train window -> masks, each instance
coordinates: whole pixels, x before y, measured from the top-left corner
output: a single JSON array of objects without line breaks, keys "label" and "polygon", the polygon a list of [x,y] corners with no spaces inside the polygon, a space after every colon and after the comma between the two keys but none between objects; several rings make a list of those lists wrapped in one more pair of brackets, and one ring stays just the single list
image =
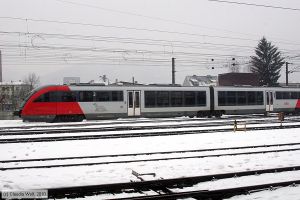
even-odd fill
[{"label": "train window", "polygon": [[196,91],[197,97],[196,96],[197,101],[195,102],[197,102],[197,106],[206,106],[206,92],[204,91],[198,91],[197,93]]},{"label": "train window", "polygon": [[112,101],[123,101],[123,91],[98,91],[96,92],[95,93],[95,101],[103,102]]},{"label": "train window", "polygon": [[133,108],[133,93],[134,92],[130,91],[128,93],[128,106],[129,108]]},{"label": "train window", "polygon": [[57,102],[57,92],[48,92],[44,94],[43,94],[37,98],[34,102]]},{"label": "train window", "polygon": [[277,92],[275,93],[276,95],[276,99],[283,99],[283,92]]},{"label": "train window", "polygon": [[156,92],[154,91],[145,91],[145,107],[156,107]]},{"label": "train window", "polygon": [[178,107],[183,106],[183,92],[181,91],[171,91],[171,106],[174,107]]},{"label": "train window", "polygon": [[234,91],[227,91],[227,106],[235,106],[236,104],[236,92]]},{"label": "train window", "polygon": [[74,92],[63,91],[61,92],[56,93],[58,94],[57,99],[60,102],[76,102],[77,96],[78,95]]},{"label": "train window", "polygon": [[257,98],[256,105],[264,105],[264,99],[263,92],[256,92],[257,96]]},{"label": "train window", "polygon": [[256,92],[250,91],[247,92],[247,97],[248,105],[256,105]]},{"label": "train window", "polygon": [[157,91],[157,107],[169,107],[169,91]]},{"label": "train window", "polygon": [[291,99],[291,92],[283,92],[283,99]]},{"label": "train window", "polygon": [[106,101],[110,101],[111,92],[107,91],[97,91],[96,94],[96,101],[102,102]]},{"label": "train window", "polygon": [[247,103],[246,92],[244,91],[238,91],[237,94],[237,105],[246,105]]},{"label": "train window", "polygon": [[135,106],[136,108],[140,108],[140,92],[136,91],[135,94]]},{"label": "train window", "polygon": [[247,91],[218,91],[218,105],[221,106],[237,106],[256,105],[263,105],[263,92]]},{"label": "train window", "polygon": [[206,106],[206,92],[204,91],[146,91],[144,92],[145,98],[145,107],[171,107],[180,107],[184,106],[188,107],[201,106]]},{"label": "train window", "polygon": [[221,106],[226,106],[226,92],[224,91],[218,91],[218,105]]},{"label": "train window", "polygon": [[94,98],[94,92],[92,91],[80,91],[79,94],[79,101],[82,102],[92,102]]},{"label": "train window", "polygon": [[270,104],[273,105],[273,92],[270,92]]},{"label": "train window", "polygon": [[123,91],[112,91],[112,96],[111,94],[112,98],[111,100],[114,101],[123,101]]},{"label": "train window", "polygon": [[298,92],[276,92],[276,99],[299,99],[300,97],[300,93]]},{"label": "train window", "polygon": [[296,92],[291,92],[291,99],[298,99],[298,93]]},{"label": "train window", "polygon": [[196,96],[194,91],[184,91],[184,105],[188,107],[189,106],[195,106],[196,102]]}]

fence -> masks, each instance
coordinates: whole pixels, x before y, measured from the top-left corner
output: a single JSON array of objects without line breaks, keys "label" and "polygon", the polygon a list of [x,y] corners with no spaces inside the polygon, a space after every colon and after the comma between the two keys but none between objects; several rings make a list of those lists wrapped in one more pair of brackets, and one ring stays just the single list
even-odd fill
[{"label": "fence", "polygon": [[15,116],[14,117],[13,112],[0,112],[0,120],[10,120],[21,119],[17,116]]}]

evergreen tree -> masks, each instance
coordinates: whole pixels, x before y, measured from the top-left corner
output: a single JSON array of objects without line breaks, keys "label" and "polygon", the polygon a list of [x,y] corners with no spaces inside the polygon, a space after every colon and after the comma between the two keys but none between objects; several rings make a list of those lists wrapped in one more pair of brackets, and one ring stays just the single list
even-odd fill
[{"label": "evergreen tree", "polygon": [[285,62],[283,57],[281,57],[281,53],[278,49],[278,48],[271,44],[271,42],[268,42],[264,36],[259,42],[257,47],[255,48],[255,52],[256,56],[251,56],[251,70],[253,73],[257,73],[259,77],[259,81],[261,86],[265,85],[268,86],[274,86],[278,85],[277,81],[279,80],[281,68]]}]

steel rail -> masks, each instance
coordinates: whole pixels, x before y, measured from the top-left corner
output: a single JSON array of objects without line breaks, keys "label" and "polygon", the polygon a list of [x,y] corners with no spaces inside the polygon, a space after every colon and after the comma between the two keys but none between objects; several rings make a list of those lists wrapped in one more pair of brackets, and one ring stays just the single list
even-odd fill
[{"label": "steel rail", "polygon": [[[194,134],[208,133],[221,132],[229,132],[233,131],[233,128],[224,128],[218,129],[214,128],[216,129],[198,130],[188,130],[190,131],[182,130],[163,131],[159,132],[151,132],[129,133],[120,134],[90,135],[69,136],[49,137],[45,137],[23,138],[16,138],[4,139],[0,139],[0,144],[13,143],[37,142],[47,142],[58,141],[81,140],[86,140],[103,139],[126,138],[138,137],[161,136],[179,135]],[[263,127],[247,127],[247,130],[264,130],[281,129],[300,128],[300,124],[298,125],[288,125],[286,124],[282,126],[279,125]]]},{"label": "steel rail", "polygon": [[255,151],[250,152],[230,153],[219,154],[205,155],[188,156],[172,157],[156,158],[144,159],[137,159],[127,160],[107,161],[99,162],[79,163],[63,164],[43,165],[29,166],[9,167],[2,167],[1,166],[0,171],[10,170],[31,169],[51,168],[60,167],[66,167],[87,166],[99,165],[116,164],[124,164],[128,163],[145,162],[165,161],[172,160],[173,160],[194,159],[215,157],[228,156],[233,156],[248,155],[257,154],[274,153],[292,151],[299,151],[300,149],[300,148],[294,148],[292,149],[283,149],[275,150]]},{"label": "steel rail", "polygon": [[294,181],[279,182],[264,184],[246,186],[242,187],[230,188],[215,190],[200,190],[196,191],[182,192],[167,194],[141,196],[126,198],[116,198],[119,200],[151,200],[153,199],[158,200],[162,199],[165,200],[172,199],[172,200],[180,198],[186,198],[193,197],[197,199],[201,199],[218,200],[231,197],[242,194],[247,194],[250,192],[249,191],[266,189],[268,188],[281,187],[293,185],[298,184],[300,184],[300,180],[292,180]]},{"label": "steel rail", "polygon": [[[77,126],[83,126],[76,129],[66,128],[61,128],[57,129],[58,127],[56,126],[49,126],[45,128],[53,127],[50,129],[41,129],[27,130],[24,133],[24,129],[18,130],[0,130],[0,136],[18,135],[53,134],[61,133],[59,134],[78,133],[82,132],[107,131],[112,131],[135,130],[139,130],[147,128],[150,129],[157,128],[159,125],[139,125],[139,123],[152,123],[156,121],[151,121],[139,122],[141,121],[133,122],[131,121],[130,123],[124,122],[118,122],[95,124],[100,126],[103,125],[111,125],[111,126],[91,128],[87,128],[87,126],[83,124]],[[201,127],[218,125],[222,124],[223,125],[230,125],[235,121],[231,120],[227,121],[226,120],[222,121],[219,120],[215,121],[210,121],[207,123],[196,123],[204,120],[196,119],[191,119],[187,120],[185,119],[183,120],[171,120],[161,121],[157,120],[157,122],[161,122],[163,123],[167,121],[172,122],[196,122],[194,123],[183,124],[177,125],[176,124],[170,125],[160,125],[161,129],[175,128],[180,127]],[[248,118],[239,122],[245,122],[248,124],[260,124],[268,122],[269,124],[274,123],[279,123],[278,119],[267,119],[263,121],[260,119],[254,119]],[[121,124],[136,124],[136,126],[123,126],[115,127],[116,124],[120,125]],[[300,122],[300,119],[296,120],[294,119],[290,119],[289,122]],[[88,125],[89,127],[93,125]],[[55,127],[56,129],[52,129]],[[65,126],[60,126],[63,127]]]},{"label": "steel rail", "polygon": [[[29,135],[50,134],[67,134],[74,133],[91,132],[118,131],[135,130],[152,129],[156,128],[165,129],[175,128],[192,127],[205,127],[209,126],[212,127],[217,125],[219,126],[224,125],[232,125],[234,121],[227,121],[221,122],[217,121],[219,122],[199,123],[201,124],[197,123],[190,124],[192,123],[184,124],[162,125],[139,125],[138,122],[136,126],[117,126],[119,127],[111,126],[105,127],[85,128],[85,127],[73,129],[62,128],[58,129],[39,129],[31,130],[24,132],[24,130],[11,130],[4,132],[0,132],[0,136],[22,135]],[[256,120],[252,120],[254,121],[247,121],[247,124],[266,124],[266,121]],[[272,120],[268,121],[269,124],[274,123],[279,123],[278,120]]]},{"label": "steel rail", "polygon": [[[63,127],[72,127],[85,126],[104,125],[125,124],[143,123],[162,122],[168,122],[199,121],[203,121],[224,120],[245,119],[260,118],[273,119],[277,119],[277,117],[272,117],[274,116],[267,117],[263,115],[259,115],[251,116],[246,115],[244,116],[238,115],[236,116],[226,116],[226,118],[182,118],[178,119],[174,118],[153,118],[139,119],[138,121],[134,121],[126,119],[117,120],[114,122],[110,122],[106,120],[100,121],[101,122],[76,123],[72,123],[68,124],[64,123],[60,124],[57,123],[53,125],[39,125],[21,126],[1,127],[0,128],[0,133],[5,132],[10,129],[23,129],[21,130],[28,129],[36,128]],[[287,115],[286,119],[289,120],[299,119],[300,121],[300,116],[298,117],[294,116],[290,118]]]},{"label": "steel rail", "polygon": [[189,153],[200,152],[220,151],[229,150],[249,149],[260,148],[280,147],[285,146],[291,146],[300,145],[300,143],[282,143],[278,144],[266,144],[262,145],[242,146],[228,147],[218,148],[198,149],[184,150],[168,151],[148,152],[136,153],[118,154],[102,155],[82,156],[62,157],[51,157],[45,158],[25,159],[21,159],[15,160],[17,159],[7,160],[0,160],[0,163],[5,163],[24,162],[43,161],[64,160],[82,159],[93,158],[98,158],[117,157],[138,156],[150,155],[165,154]]}]

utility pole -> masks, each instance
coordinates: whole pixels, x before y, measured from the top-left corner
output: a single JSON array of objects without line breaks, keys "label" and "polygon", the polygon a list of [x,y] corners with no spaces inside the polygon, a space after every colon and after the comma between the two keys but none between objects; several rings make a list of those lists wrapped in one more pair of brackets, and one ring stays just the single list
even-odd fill
[{"label": "utility pole", "polygon": [[175,58],[172,58],[172,85],[175,85]]},{"label": "utility pole", "polygon": [[0,82],[2,82],[2,58],[1,49],[0,52]]},{"label": "utility pole", "polygon": [[286,86],[288,86],[288,72],[289,74],[288,67],[289,63],[287,61],[286,63]]}]

